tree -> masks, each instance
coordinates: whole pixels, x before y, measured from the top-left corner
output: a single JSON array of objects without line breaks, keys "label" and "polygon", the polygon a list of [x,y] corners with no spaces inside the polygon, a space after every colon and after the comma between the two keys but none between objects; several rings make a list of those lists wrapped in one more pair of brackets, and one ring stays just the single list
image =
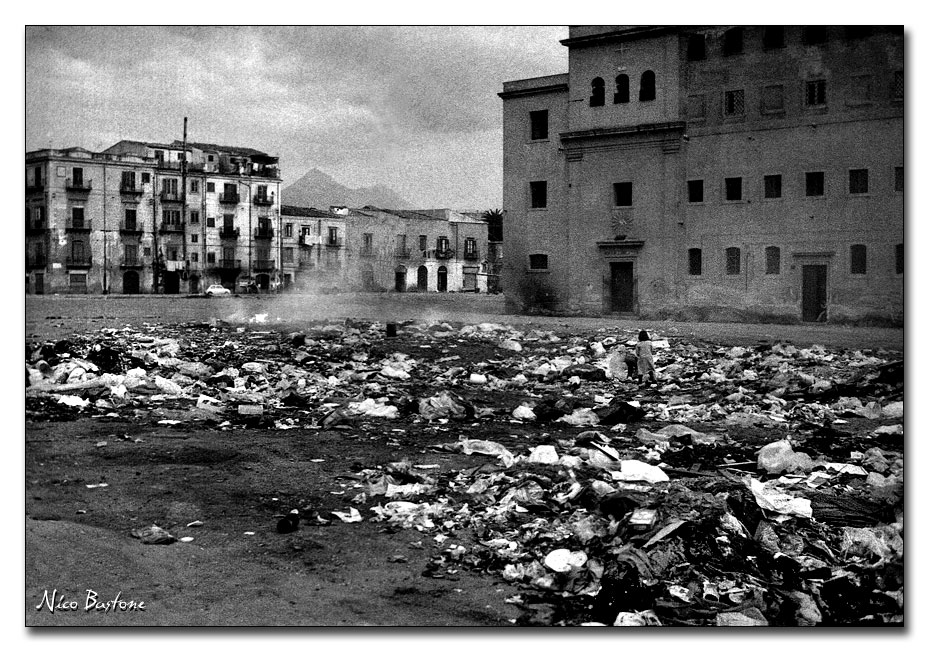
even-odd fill
[{"label": "tree", "polygon": [[492,242],[503,242],[503,224],[504,212],[499,209],[491,209],[484,212],[482,217],[488,224],[488,240]]}]

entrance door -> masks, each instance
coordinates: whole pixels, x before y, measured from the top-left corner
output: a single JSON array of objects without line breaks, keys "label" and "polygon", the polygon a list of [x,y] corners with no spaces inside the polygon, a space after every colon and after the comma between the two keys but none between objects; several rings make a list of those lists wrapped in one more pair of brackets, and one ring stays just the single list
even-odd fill
[{"label": "entrance door", "polygon": [[634,287],[633,262],[610,262],[611,277],[610,282],[610,302],[611,312],[632,312],[634,308]]},{"label": "entrance door", "polygon": [[123,294],[136,294],[140,292],[139,274],[134,271],[128,271],[123,274]]},{"label": "entrance door", "polygon": [[802,320],[807,322],[826,321],[827,317],[827,265],[804,265],[802,275]]},{"label": "entrance door", "polygon": [[428,289],[428,269],[424,266],[420,266],[417,271],[417,287],[419,291],[424,292]]},{"label": "entrance door", "polygon": [[445,266],[440,266],[437,271],[437,288],[439,292],[447,292],[447,270]]},{"label": "entrance door", "polygon": [[406,268],[400,266],[395,272],[395,291],[400,292],[406,292]]},{"label": "entrance door", "polygon": [[180,275],[176,272],[169,271],[164,273],[164,294],[178,294],[180,289]]},{"label": "entrance door", "polygon": [[35,294],[44,294],[44,273],[35,273]]}]

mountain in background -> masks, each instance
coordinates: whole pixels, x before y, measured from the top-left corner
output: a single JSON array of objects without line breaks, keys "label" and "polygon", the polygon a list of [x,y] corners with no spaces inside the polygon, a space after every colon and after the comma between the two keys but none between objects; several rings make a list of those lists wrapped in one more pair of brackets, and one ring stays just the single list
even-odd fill
[{"label": "mountain in background", "polygon": [[314,168],[294,183],[282,189],[281,205],[308,207],[326,210],[331,206],[344,206],[359,208],[369,205],[381,208],[396,209],[410,208],[410,204],[391,189],[380,185],[370,187],[353,189],[340,184],[327,174]]}]

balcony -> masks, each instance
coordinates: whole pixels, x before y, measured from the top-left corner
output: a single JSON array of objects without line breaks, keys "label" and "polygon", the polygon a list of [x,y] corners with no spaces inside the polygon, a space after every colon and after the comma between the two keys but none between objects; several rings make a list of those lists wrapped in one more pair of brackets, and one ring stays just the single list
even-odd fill
[{"label": "balcony", "polygon": [[237,270],[241,268],[241,259],[220,259],[213,265],[215,268],[227,270]]},{"label": "balcony", "polygon": [[169,161],[164,159],[160,159],[156,158],[156,167],[160,169],[181,170],[181,161]]},{"label": "balcony", "polygon": [[163,190],[160,194],[159,197],[162,202],[178,203],[182,202],[182,198],[180,193],[176,192],[167,191]]},{"label": "balcony", "polygon": [[141,268],[144,266],[142,259],[136,256],[137,257],[124,257],[119,266],[124,269]]},{"label": "balcony", "polygon": [[67,220],[66,227],[66,231],[73,232],[89,232],[91,229],[91,220],[87,219],[72,219]]},{"label": "balcony", "polygon": [[448,249],[442,249],[438,248],[434,250],[434,257],[437,259],[449,259],[453,258],[455,254],[454,250]]},{"label": "balcony", "polygon": [[186,227],[182,224],[162,222],[158,231],[163,234],[173,234],[171,233],[183,234]]},{"label": "balcony", "polygon": [[257,272],[268,271],[272,271],[275,267],[275,259],[258,259],[253,262],[253,271]]},{"label": "balcony", "polygon": [[479,260],[479,253],[476,249],[471,251],[466,250],[463,255],[464,260]]},{"label": "balcony", "polygon": [[42,268],[46,267],[47,263],[47,257],[43,254],[34,254],[27,257],[26,264],[27,268]]},{"label": "balcony", "polygon": [[400,258],[411,258],[411,249],[407,247],[397,247],[395,250],[395,257]]},{"label": "balcony", "polygon": [[220,194],[218,199],[220,204],[238,204],[240,201],[240,195],[237,193],[227,193],[225,192]]},{"label": "balcony", "polygon": [[43,234],[47,231],[48,227],[44,219],[42,220],[28,220],[26,223],[26,235],[39,235]]},{"label": "balcony", "polygon": [[66,181],[66,188],[67,192],[75,194],[86,194],[90,192],[92,188],[92,184],[90,180],[81,180],[77,181],[72,179]]},{"label": "balcony", "polygon": [[253,204],[260,206],[272,206],[274,203],[274,198],[263,195],[256,195],[253,199]]},{"label": "balcony", "polygon": [[344,247],[343,238],[329,238],[325,243],[327,247]]},{"label": "balcony", "polygon": [[144,188],[140,185],[120,185],[120,194],[126,196],[133,197],[137,197],[144,193]]},{"label": "balcony", "polygon": [[123,220],[120,224],[119,230],[122,235],[141,236],[143,231],[140,223],[135,221],[127,221]]},{"label": "balcony", "polygon": [[274,237],[274,229],[270,227],[256,227],[254,230],[254,237],[260,239],[270,239]]},{"label": "balcony", "polygon": [[86,255],[84,256],[68,256],[66,259],[66,266],[70,268],[90,268],[92,265],[92,259],[90,255]]},{"label": "balcony", "polygon": [[224,227],[219,228],[219,237],[222,239],[237,239],[240,234],[240,229],[236,227]]},{"label": "balcony", "polygon": [[25,188],[26,195],[36,194],[44,192],[45,186],[43,182],[39,182],[31,185],[27,184]]}]

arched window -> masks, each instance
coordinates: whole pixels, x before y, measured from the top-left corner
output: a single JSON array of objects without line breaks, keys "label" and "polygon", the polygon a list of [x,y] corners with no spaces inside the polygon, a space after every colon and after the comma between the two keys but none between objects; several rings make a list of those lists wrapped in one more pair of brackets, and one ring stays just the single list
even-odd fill
[{"label": "arched window", "polygon": [[640,101],[650,101],[655,100],[656,93],[655,86],[655,72],[648,70],[642,74],[641,78],[639,98]]},{"label": "arched window", "polygon": [[614,104],[623,103],[628,103],[630,100],[629,85],[629,77],[625,74],[621,74],[616,77],[616,90],[614,94]]},{"label": "arched window", "polygon": [[605,92],[604,79],[597,77],[591,81],[591,87],[590,106],[592,107],[604,105]]}]

